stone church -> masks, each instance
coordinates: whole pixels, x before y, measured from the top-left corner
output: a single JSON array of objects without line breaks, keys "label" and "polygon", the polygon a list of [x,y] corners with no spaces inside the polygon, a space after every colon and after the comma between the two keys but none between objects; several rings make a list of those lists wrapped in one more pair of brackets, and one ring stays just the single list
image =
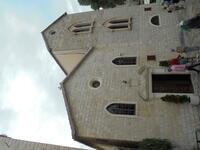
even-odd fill
[{"label": "stone church", "polygon": [[155,3],[151,3],[146,5],[136,5],[119,7],[111,9],[72,14],[65,13],[42,32],[48,50],[60,67],[65,72],[66,77],[61,84],[66,107],[70,121],[73,139],[94,148],[107,150],[114,149],[137,149],[137,143],[147,138],[168,139],[177,150],[191,150],[197,147],[198,141],[197,133],[199,125],[198,107],[188,103],[180,104],[171,103],[162,101],[161,97],[172,94],[177,95],[186,95],[190,97],[197,96],[198,92],[194,86],[191,72],[168,72],[166,67],[159,66],[159,61],[166,60],[177,57],[177,53],[171,52],[171,49],[181,45],[180,36],[180,30],[178,26],[179,19],[175,12],[171,13],[167,13],[161,6]]}]

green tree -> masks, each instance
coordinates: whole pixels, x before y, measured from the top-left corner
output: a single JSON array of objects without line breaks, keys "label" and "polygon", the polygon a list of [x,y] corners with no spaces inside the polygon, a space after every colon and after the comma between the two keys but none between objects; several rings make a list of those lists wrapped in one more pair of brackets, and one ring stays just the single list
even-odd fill
[{"label": "green tree", "polygon": [[102,7],[103,8],[112,8],[117,6],[118,5],[122,5],[124,4],[126,0],[78,0],[79,4],[82,5],[90,5],[92,9],[97,10]]}]

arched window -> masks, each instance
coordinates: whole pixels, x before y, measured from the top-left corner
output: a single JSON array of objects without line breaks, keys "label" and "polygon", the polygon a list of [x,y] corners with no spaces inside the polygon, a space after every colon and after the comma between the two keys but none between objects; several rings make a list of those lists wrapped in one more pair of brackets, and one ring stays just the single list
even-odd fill
[{"label": "arched window", "polygon": [[70,31],[76,34],[85,33],[91,33],[93,28],[94,22],[88,22],[84,23],[77,23],[72,25],[67,29]]},{"label": "arched window", "polygon": [[125,30],[130,30],[131,28],[131,18],[120,18],[116,19],[111,19],[105,22],[103,25],[107,28],[112,31]]},{"label": "arched window", "polygon": [[159,26],[160,24],[159,16],[157,14],[155,17],[154,15],[151,19],[151,23],[154,25]]},{"label": "arched window", "polygon": [[136,115],[136,106],[135,104],[131,104],[117,103],[113,103],[106,107],[107,111],[113,114],[120,115]]},{"label": "arched window", "polygon": [[112,60],[112,64],[113,63],[116,65],[136,65],[136,57],[117,57],[119,58],[114,58],[116,59]]}]

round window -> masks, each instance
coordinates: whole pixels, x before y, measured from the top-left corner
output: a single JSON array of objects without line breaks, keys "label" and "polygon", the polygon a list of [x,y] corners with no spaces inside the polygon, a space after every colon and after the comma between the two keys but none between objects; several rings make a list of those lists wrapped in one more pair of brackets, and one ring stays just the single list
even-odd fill
[{"label": "round window", "polygon": [[57,32],[53,30],[52,30],[48,33],[51,35],[53,35]]},{"label": "round window", "polygon": [[96,80],[92,81],[91,81],[90,85],[92,86],[90,87],[97,88],[100,86],[100,82]]}]

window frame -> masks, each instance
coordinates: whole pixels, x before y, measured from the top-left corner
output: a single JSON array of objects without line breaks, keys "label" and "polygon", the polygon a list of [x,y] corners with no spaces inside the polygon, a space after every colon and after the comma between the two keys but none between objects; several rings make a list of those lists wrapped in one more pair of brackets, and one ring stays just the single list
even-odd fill
[{"label": "window frame", "polygon": [[[169,89],[162,92],[158,90],[153,91],[154,87],[153,89],[154,86],[153,85],[155,85],[155,82],[156,84],[158,80],[155,80],[155,78],[160,78],[158,79],[162,78],[161,79],[163,78],[160,76],[165,76],[167,78],[172,78],[172,77],[169,76],[174,76],[173,78],[181,78],[180,76],[189,76],[186,78],[190,79],[188,80],[191,84],[192,88],[191,90],[193,91],[185,92],[187,91],[186,89],[183,93],[182,91],[181,94],[194,94],[194,88],[192,82],[191,75],[189,74],[177,74],[173,73],[175,74],[152,74],[151,79],[152,82],[152,93],[157,93],[155,94],[159,93],[163,94],[161,93],[168,93],[166,94],[170,93],[179,94],[180,91],[178,90],[177,92],[173,91],[174,92],[167,92],[170,91]],[[172,82],[174,80],[171,80],[167,79],[168,83],[173,83],[172,85],[174,86],[176,85]],[[162,87],[165,87],[167,86],[163,86],[163,85],[162,83]],[[182,80],[176,80],[179,81],[184,81]],[[161,82],[164,80],[160,80]],[[166,79],[165,80],[166,82]]]},{"label": "window frame", "polygon": [[[112,101],[110,102],[106,105],[105,105],[104,109],[108,115],[115,117],[123,117],[130,118],[128,117],[133,118],[138,118],[138,105],[136,101],[132,102],[134,101]],[[114,103],[119,104],[134,104],[135,106],[135,115],[131,115],[121,114],[116,114],[112,113],[107,110],[107,107],[113,104],[116,104]]]},{"label": "window frame", "polygon": [[166,74],[164,75],[171,74],[175,74],[186,75],[184,74],[189,75],[187,74],[191,75],[191,73],[189,72],[167,72],[166,70],[162,69],[152,69],[154,70],[150,70],[148,78],[149,78],[148,85],[149,99],[156,98],[160,98],[166,95],[184,95],[191,96],[197,94],[195,88],[195,86],[192,81],[192,77],[191,80],[194,91],[194,93],[153,93],[152,85],[153,87],[152,75],[161,75]]},{"label": "window frame", "polygon": [[[116,67],[134,67],[138,66],[139,61],[139,57],[137,56],[129,56],[125,55],[123,56],[117,56],[113,58],[112,57],[111,64],[114,65]],[[135,57],[136,59],[136,64],[134,65],[118,65],[113,63],[113,59],[114,60],[117,58],[123,58],[124,57]]]},{"label": "window frame", "polygon": [[[112,32],[119,31],[123,31],[132,30],[132,17],[127,17],[129,18],[112,18],[105,21],[102,25],[110,31]],[[113,29],[109,28],[109,26],[113,26],[116,27],[121,25],[127,25],[127,28],[121,28]],[[120,20],[123,21],[123,20],[127,20],[127,23],[117,23],[119,24],[115,23],[110,23],[111,21],[115,22],[113,21],[119,22]]]},{"label": "window frame", "polygon": [[[84,21],[86,22],[79,22],[72,24],[68,27],[68,31],[69,31],[76,35],[79,34],[86,34],[94,32],[93,31],[95,21],[94,23],[94,21],[88,22]],[[84,29],[88,29],[88,31],[78,32],[76,32],[72,31],[77,29],[78,31],[78,29],[81,30],[81,29],[84,30]],[[87,26],[87,24],[89,25],[91,26]],[[75,27],[78,26],[80,27]],[[73,28],[75,29],[72,29]]]}]

